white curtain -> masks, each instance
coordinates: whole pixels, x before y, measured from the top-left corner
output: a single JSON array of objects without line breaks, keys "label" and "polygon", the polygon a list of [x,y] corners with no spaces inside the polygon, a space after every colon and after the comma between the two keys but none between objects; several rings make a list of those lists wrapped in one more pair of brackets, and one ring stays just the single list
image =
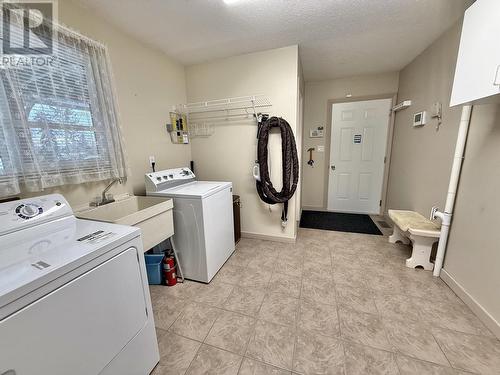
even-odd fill
[{"label": "white curtain", "polygon": [[106,47],[65,28],[58,26],[57,45],[52,64],[0,69],[0,196],[8,196],[24,192],[35,192],[50,187],[88,182],[126,176],[126,167],[110,64]]}]

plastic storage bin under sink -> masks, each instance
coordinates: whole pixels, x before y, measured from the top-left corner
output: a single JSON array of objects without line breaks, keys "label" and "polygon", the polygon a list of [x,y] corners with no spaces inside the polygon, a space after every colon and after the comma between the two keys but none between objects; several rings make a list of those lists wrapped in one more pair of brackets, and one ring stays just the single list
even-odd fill
[{"label": "plastic storage bin under sink", "polygon": [[157,285],[162,284],[162,263],[164,256],[163,254],[144,254],[145,258],[146,267],[147,271],[148,281],[150,285]]}]

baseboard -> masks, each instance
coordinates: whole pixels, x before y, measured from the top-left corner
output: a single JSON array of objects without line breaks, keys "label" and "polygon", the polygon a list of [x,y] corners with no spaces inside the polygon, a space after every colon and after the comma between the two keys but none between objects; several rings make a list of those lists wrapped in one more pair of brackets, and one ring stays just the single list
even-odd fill
[{"label": "baseboard", "polygon": [[294,243],[296,242],[296,238],[292,237],[285,237],[269,235],[259,233],[249,232],[243,232],[242,230],[241,235],[244,238],[258,239],[285,243]]},{"label": "baseboard", "polygon": [[303,205],[302,210],[315,211],[327,211],[325,207],[321,206],[304,206]]},{"label": "baseboard", "polygon": [[500,339],[500,323],[483,308],[445,269],[442,269],[440,275],[441,278],[464,302],[492,332],[496,337]]},{"label": "baseboard", "polygon": [[303,209],[302,210],[310,211],[327,212],[343,213],[356,214],[379,216],[383,215],[379,212],[373,213],[360,212],[356,211],[342,210],[328,210],[328,209],[324,207],[309,206],[305,206],[301,208]]}]

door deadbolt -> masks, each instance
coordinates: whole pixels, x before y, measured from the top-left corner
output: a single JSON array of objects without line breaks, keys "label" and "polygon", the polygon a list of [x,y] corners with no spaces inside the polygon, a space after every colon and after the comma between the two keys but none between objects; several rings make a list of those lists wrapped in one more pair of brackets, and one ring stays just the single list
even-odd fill
[{"label": "door deadbolt", "polygon": [[334,171],[335,171],[336,168],[335,165],[331,165],[331,170]]}]

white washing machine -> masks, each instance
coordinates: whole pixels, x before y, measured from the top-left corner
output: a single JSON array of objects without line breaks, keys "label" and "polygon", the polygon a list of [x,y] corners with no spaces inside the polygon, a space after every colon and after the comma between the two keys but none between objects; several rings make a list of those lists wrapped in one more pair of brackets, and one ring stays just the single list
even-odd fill
[{"label": "white washing machine", "polygon": [[133,227],[76,219],[71,208],[61,195],[56,194],[16,201],[0,204],[0,374],[19,375],[95,375],[114,375],[118,374],[145,375],[150,373],[159,360],[159,355],[144,260],[140,230]]},{"label": "white washing machine", "polygon": [[233,220],[232,187],[232,182],[196,181],[194,173],[189,168],[178,168],[145,174],[146,195],[159,196],[173,198],[174,210],[174,227],[175,233],[173,237],[181,265],[184,277],[189,279],[209,283],[235,249]]}]

